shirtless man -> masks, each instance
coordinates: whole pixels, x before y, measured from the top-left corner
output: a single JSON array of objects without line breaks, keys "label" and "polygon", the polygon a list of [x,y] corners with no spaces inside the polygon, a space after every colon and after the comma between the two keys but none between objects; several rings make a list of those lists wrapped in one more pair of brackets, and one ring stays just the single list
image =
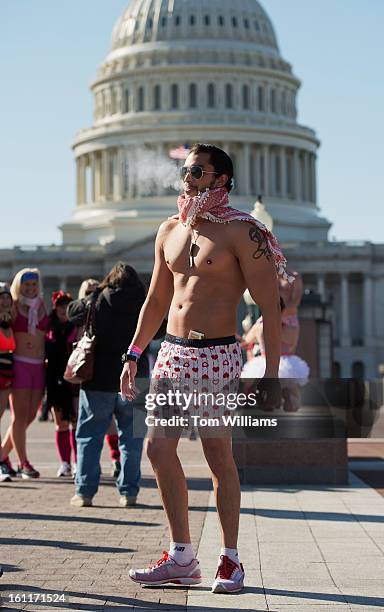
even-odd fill
[{"label": "shirtless man", "polygon": [[[179,215],[164,222],[159,228],[155,246],[155,265],[148,295],[140,314],[133,342],[125,356],[125,363],[121,376],[121,393],[132,400],[135,396],[136,361],[154,335],[168,312],[168,333],[160,351],[152,377],[163,376],[165,367],[169,377],[174,376],[176,362],[182,380],[190,377],[192,359],[198,367],[198,377],[211,377],[213,363],[220,369],[219,377],[238,378],[241,371],[241,352],[235,337],[237,308],[246,287],[263,312],[267,364],[264,381],[263,394],[279,404],[280,396],[275,387],[271,390],[270,379],[277,379],[280,353],[280,336],[281,324],[276,266],[282,270],[285,261],[273,236],[250,216],[228,206],[228,193],[232,187],[233,168],[231,160],[225,152],[211,145],[194,145],[181,171],[185,191],[178,201]],[[144,585],[181,584],[197,584],[201,582],[200,568],[191,545],[188,518],[188,494],[185,476],[177,454],[178,438],[156,436],[155,429],[150,429],[147,442],[147,453],[154,470],[168,521],[171,535],[171,548],[156,565],[144,570],[130,570],[131,579]],[[227,437],[202,437],[203,450],[211,471],[222,534],[222,546],[217,574],[211,591],[217,593],[237,592],[243,588],[244,572],[237,553],[237,543],[240,507],[240,485],[231,447],[231,438]],[[200,331],[204,339],[188,340],[191,330]],[[185,353],[189,350],[189,362]]]}]

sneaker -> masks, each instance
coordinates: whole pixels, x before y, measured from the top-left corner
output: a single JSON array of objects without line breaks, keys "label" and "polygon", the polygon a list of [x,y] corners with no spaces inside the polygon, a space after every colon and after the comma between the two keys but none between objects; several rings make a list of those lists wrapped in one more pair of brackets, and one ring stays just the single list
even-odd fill
[{"label": "sneaker", "polygon": [[25,461],[22,466],[19,466],[18,470],[17,475],[23,479],[36,479],[40,477],[40,473],[27,461]]},{"label": "sneaker", "polygon": [[184,566],[177,564],[173,558],[169,556],[168,552],[163,551],[163,557],[154,565],[146,569],[133,570],[129,570],[129,577],[135,582],[145,585],[181,584],[188,585],[200,584],[202,580],[199,563],[198,559],[193,559],[189,564]]},{"label": "sneaker", "polygon": [[121,506],[125,507],[129,507],[136,506],[137,502],[137,496],[130,496],[126,495],[128,496],[121,496],[119,502]]},{"label": "sneaker", "polygon": [[72,506],[81,507],[90,507],[93,505],[92,502],[92,498],[90,498],[77,494],[76,494],[71,498],[70,503]]},{"label": "sneaker", "polygon": [[76,475],[77,468],[76,463],[73,463],[71,468],[72,478],[75,479]]},{"label": "sneaker", "polygon": [[57,472],[57,477],[67,477],[72,475],[71,465],[67,462],[63,462],[59,468]]},{"label": "sneaker", "polygon": [[8,466],[6,462],[0,462],[0,482],[8,482],[12,481],[12,479],[10,475]]},{"label": "sneaker", "polygon": [[116,479],[117,479],[121,471],[121,462],[118,460],[113,460],[112,462],[112,466],[111,475]]},{"label": "sneaker", "polygon": [[9,475],[13,478],[17,476],[17,472],[15,471],[9,458],[10,457],[6,457],[1,463],[6,465],[8,470]]},{"label": "sneaker", "polygon": [[242,564],[238,564],[225,555],[220,555],[220,562],[212,588],[211,593],[221,593],[221,594],[238,592],[242,590],[244,586],[244,581],[245,573]]}]

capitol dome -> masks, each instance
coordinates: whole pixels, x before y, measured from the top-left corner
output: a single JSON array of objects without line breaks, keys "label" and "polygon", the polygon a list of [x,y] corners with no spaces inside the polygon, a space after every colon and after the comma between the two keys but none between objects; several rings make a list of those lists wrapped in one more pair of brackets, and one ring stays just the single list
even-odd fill
[{"label": "capitol dome", "polygon": [[313,130],[297,123],[297,95],[300,84],[290,65],[281,55],[272,23],[261,4],[255,0],[132,0],[113,29],[111,49],[101,66],[91,87],[94,98],[94,115],[92,127],[79,131],[73,146],[77,167],[77,203],[71,219],[62,225],[63,243],[90,244],[120,242],[132,244],[152,236],[163,219],[174,213],[177,190],[176,163],[170,159],[170,151],[200,141],[213,143],[227,151],[233,159],[235,171],[235,188],[231,194],[232,205],[250,213],[259,193],[273,219],[274,230],[281,241],[326,240],[330,223],[319,215],[316,184],[316,159],[319,142]]},{"label": "capitol dome", "polygon": [[198,2],[194,0],[153,0],[149,2],[145,0],[141,0],[131,3],[117,22],[112,35],[112,50],[155,41],[197,40],[201,39],[222,40],[234,42],[252,43],[273,49],[278,51],[277,41],[271,21],[259,2],[252,0],[238,3],[237,10],[232,0],[202,0]]}]

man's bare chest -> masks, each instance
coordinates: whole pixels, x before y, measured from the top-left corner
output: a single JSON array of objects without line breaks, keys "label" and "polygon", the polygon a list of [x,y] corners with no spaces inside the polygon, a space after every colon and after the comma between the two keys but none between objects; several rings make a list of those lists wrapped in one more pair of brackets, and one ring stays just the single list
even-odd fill
[{"label": "man's bare chest", "polygon": [[176,226],[168,236],[164,243],[164,253],[167,265],[173,273],[183,273],[197,271],[209,273],[218,273],[223,270],[237,265],[236,259],[232,253],[224,232],[221,235],[217,227],[208,227],[214,224],[207,224],[195,230],[190,228],[186,228],[180,224]]}]

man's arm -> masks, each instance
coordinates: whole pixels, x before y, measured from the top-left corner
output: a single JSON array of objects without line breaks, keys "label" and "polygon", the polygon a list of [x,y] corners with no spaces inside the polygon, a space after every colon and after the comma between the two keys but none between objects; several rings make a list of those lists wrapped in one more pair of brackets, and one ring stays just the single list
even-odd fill
[{"label": "man's arm", "polygon": [[170,222],[166,221],[160,227],[157,234],[155,245],[155,263],[150,285],[146,299],[141,309],[135,333],[131,344],[138,345],[141,349],[145,349],[158,331],[169,309],[173,294],[173,277],[166,263],[163,250],[163,242],[169,230]]},{"label": "man's arm", "polygon": [[266,368],[265,377],[272,378],[278,378],[281,344],[281,318],[278,283],[275,265],[266,240],[263,234],[256,226],[243,222],[238,222],[242,224],[236,226],[236,236],[234,248],[234,252],[238,260],[248,289],[253,299],[260,307],[263,317],[263,327],[266,358]]}]

